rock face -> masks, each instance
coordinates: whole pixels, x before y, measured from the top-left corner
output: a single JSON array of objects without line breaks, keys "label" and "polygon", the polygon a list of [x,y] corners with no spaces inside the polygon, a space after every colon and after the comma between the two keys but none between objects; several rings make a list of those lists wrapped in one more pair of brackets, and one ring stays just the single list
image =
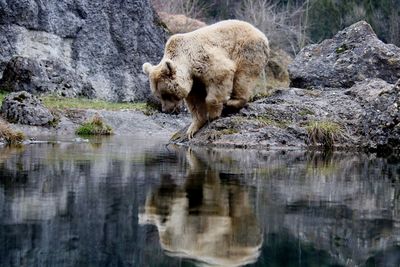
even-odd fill
[{"label": "rock face", "polygon": [[3,73],[3,77],[0,81],[0,90],[7,91],[26,91],[32,94],[49,93],[55,94],[66,97],[72,97],[83,96],[91,98],[95,95],[94,90],[90,83],[86,81],[80,76],[76,74],[74,70],[63,64],[61,62],[48,60],[37,60],[18,56],[9,61]]},{"label": "rock face", "polygon": [[4,117],[8,122],[15,123],[40,126],[47,125],[52,122],[55,118],[48,109],[43,106],[41,102],[37,97],[33,96],[27,92],[22,91],[9,94],[4,100],[1,107],[1,111]]},{"label": "rock face", "polygon": [[291,81],[291,86],[300,88],[319,87],[348,88],[354,85],[356,82],[365,80],[367,78],[379,78],[391,83],[395,83],[400,77],[400,48],[390,44],[385,44],[379,40],[369,24],[364,21],[361,21],[337,33],[332,39],[326,40],[318,44],[307,46],[299,53],[289,68],[289,72]]},{"label": "rock face", "polygon": [[400,79],[395,86],[378,79],[370,80],[368,79],[355,85],[348,91],[346,93],[356,97],[356,101],[363,107],[362,122],[362,132],[365,137],[369,147],[376,149],[383,148],[387,146],[400,148],[400,112],[399,108],[400,102]]},{"label": "rock face", "polygon": [[117,101],[145,100],[149,94],[147,79],[141,70],[142,63],[148,61],[155,63],[161,58],[165,41],[165,33],[162,27],[156,25],[158,20],[152,9],[148,0],[126,0],[120,1],[104,0],[62,0],[58,1],[20,0],[0,1],[0,74],[6,67],[7,63],[15,56],[22,56],[37,60],[39,65],[49,61],[60,68],[69,71],[62,71],[61,79],[68,80],[71,68],[76,74],[89,82],[93,88],[95,97]]}]

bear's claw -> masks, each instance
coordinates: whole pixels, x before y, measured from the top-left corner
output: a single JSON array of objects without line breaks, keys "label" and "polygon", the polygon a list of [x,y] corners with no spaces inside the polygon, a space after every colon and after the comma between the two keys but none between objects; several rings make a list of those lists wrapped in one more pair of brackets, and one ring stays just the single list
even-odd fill
[{"label": "bear's claw", "polygon": [[187,133],[187,136],[189,140],[193,138],[195,133],[198,131],[198,127],[196,127],[196,125],[192,123],[188,129],[186,133]]}]

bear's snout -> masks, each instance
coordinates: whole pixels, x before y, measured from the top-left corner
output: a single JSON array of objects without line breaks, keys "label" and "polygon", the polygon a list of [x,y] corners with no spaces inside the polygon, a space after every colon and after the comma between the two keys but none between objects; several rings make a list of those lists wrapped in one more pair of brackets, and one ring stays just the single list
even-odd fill
[{"label": "bear's snout", "polygon": [[162,112],[166,113],[175,114],[179,113],[179,105],[174,103],[162,103]]}]

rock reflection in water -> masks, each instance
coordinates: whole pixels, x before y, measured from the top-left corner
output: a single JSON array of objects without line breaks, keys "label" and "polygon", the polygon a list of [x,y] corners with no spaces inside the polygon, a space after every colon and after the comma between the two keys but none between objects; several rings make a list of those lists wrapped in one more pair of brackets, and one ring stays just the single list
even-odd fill
[{"label": "rock reflection in water", "polygon": [[167,147],[159,143],[120,137],[113,137],[93,143],[62,142],[58,144],[38,144],[16,149],[0,148],[0,266],[49,266],[53,267],[92,266],[180,266],[209,265],[294,266],[400,266],[400,165],[397,157],[380,158],[373,155],[349,153],[324,154],[294,151],[290,152],[205,149],[191,149]]},{"label": "rock reflection in water", "polygon": [[197,262],[202,266],[240,266],[255,262],[259,256],[262,243],[262,235],[260,227],[255,215],[254,208],[250,200],[250,187],[241,184],[235,176],[221,174],[197,158],[194,152],[188,151],[188,161],[190,166],[183,185],[177,185],[168,173],[162,176],[161,185],[150,192],[147,197],[145,205],[139,217],[139,224],[152,224],[157,226],[161,245],[168,255],[176,257],[188,258]]}]

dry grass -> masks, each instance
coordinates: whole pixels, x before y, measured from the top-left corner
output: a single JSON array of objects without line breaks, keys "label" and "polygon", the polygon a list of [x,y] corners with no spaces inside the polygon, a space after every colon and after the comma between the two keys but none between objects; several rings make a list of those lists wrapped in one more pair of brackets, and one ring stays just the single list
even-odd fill
[{"label": "dry grass", "polygon": [[321,145],[327,149],[332,149],[336,141],[343,137],[343,131],[342,127],[338,124],[334,122],[328,121],[313,121],[315,122],[310,122],[306,128],[308,133],[309,142],[313,145]]},{"label": "dry grass", "polygon": [[0,121],[0,139],[2,139],[8,144],[19,144],[23,142],[25,138],[24,134],[23,133],[18,131],[14,131],[7,123],[1,120]]}]

